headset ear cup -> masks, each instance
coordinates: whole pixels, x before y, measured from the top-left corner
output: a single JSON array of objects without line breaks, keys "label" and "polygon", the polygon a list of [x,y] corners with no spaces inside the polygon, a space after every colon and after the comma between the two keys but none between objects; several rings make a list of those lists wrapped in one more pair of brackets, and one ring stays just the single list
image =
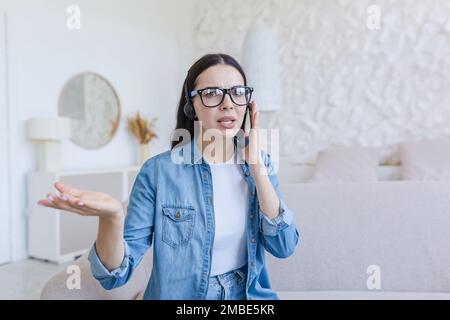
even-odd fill
[{"label": "headset ear cup", "polygon": [[192,105],[190,100],[190,96],[188,93],[187,84],[186,86],[186,81],[185,79],[184,90],[186,102],[183,109],[185,114],[189,119],[194,121],[197,117],[196,116],[195,110]]},{"label": "headset ear cup", "polygon": [[184,106],[184,112],[187,117],[191,120],[195,120],[196,116],[195,111],[189,102],[187,102]]}]

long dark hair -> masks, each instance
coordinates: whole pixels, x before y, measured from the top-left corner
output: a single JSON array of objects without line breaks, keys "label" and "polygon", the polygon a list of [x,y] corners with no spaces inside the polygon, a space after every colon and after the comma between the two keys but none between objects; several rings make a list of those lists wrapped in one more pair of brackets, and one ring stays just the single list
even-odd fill
[{"label": "long dark hair", "polygon": [[[247,81],[245,73],[239,63],[232,57],[226,54],[216,53],[218,54],[207,54],[202,57],[193,64],[189,70],[182,87],[180,100],[178,105],[176,129],[185,129],[189,131],[191,139],[194,137],[194,120],[189,119],[184,112],[184,107],[187,101],[185,95],[185,85],[188,93],[195,89],[196,82],[197,78],[202,72],[210,67],[221,64],[224,65],[228,65],[233,67],[240,72],[244,80],[244,85],[247,85]],[[171,149],[172,149],[181,142],[179,141],[171,141]],[[244,130],[246,117],[245,117],[240,129]]]}]

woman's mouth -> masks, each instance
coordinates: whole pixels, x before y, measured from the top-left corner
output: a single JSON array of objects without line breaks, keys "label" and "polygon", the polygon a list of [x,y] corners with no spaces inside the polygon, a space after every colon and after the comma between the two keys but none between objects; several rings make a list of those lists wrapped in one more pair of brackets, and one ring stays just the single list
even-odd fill
[{"label": "woman's mouth", "polygon": [[230,129],[234,128],[236,120],[234,117],[227,116],[219,119],[218,122],[220,126],[226,129]]}]

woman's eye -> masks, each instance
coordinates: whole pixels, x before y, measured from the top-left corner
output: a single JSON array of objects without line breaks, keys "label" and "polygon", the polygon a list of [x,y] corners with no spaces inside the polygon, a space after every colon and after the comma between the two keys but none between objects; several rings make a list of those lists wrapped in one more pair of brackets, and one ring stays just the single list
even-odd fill
[{"label": "woman's eye", "polygon": [[245,95],[246,93],[246,92],[245,88],[236,88],[232,91],[234,91],[234,95],[239,96]]},{"label": "woman's eye", "polygon": [[210,97],[214,97],[220,94],[219,90],[215,89],[209,89],[204,92],[204,96]]}]

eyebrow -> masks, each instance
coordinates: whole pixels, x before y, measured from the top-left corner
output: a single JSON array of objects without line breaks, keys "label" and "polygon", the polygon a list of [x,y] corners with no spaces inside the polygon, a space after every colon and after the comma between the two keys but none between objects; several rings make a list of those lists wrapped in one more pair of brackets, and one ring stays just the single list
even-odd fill
[{"label": "eyebrow", "polygon": [[[243,84],[236,84],[238,85],[233,85],[229,87],[215,86],[208,86],[200,87],[203,89],[211,88],[212,89],[227,89],[235,87],[244,86],[246,85]],[[199,90],[201,89],[197,89],[195,90]]]},{"label": "eyebrow", "polygon": [[232,88],[239,87],[247,87],[244,85],[235,85],[228,88],[216,87],[205,87],[200,89],[196,89],[190,92],[190,97],[192,98],[198,95],[199,95],[198,91],[203,91],[209,89],[224,89],[228,90]]}]

